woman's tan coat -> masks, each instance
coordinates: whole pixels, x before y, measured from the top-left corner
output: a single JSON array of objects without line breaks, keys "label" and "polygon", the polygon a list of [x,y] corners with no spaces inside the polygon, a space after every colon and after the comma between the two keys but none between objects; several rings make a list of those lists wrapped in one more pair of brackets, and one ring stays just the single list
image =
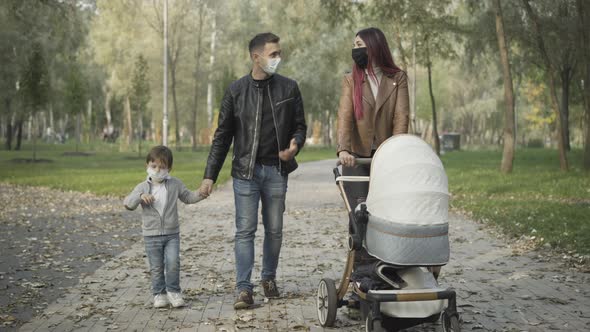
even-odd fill
[{"label": "woman's tan coat", "polygon": [[346,151],[362,157],[370,157],[373,146],[377,147],[384,141],[393,135],[408,133],[409,117],[409,99],[407,77],[404,71],[399,71],[392,78],[383,74],[376,98],[374,98],[366,74],[362,87],[363,116],[360,120],[356,120],[353,109],[353,83],[352,74],[345,75],[342,82],[342,89],[338,112],[338,141],[337,152]]}]

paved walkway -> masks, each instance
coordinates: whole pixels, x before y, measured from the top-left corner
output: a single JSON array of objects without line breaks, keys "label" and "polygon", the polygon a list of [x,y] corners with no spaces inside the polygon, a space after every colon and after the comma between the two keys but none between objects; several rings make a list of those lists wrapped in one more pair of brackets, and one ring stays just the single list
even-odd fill
[{"label": "paved walkway", "polygon": [[[104,331],[108,330],[131,331],[243,331],[285,331],[302,330],[321,331],[317,320],[314,296],[317,284],[323,276],[339,279],[345,262],[347,218],[331,172],[333,160],[303,164],[290,178],[285,221],[284,240],[278,274],[278,284],[284,297],[266,303],[261,295],[254,296],[259,307],[252,310],[234,312],[233,199],[231,184],[226,185],[205,201],[196,205],[181,207],[181,285],[189,306],[181,309],[153,309],[142,241],[109,261],[92,275],[85,277],[63,297],[48,306],[44,313],[21,327],[21,331]],[[452,262],[443,269],[441,284],[456,288],[464,330],[499,331],[590,331],[590,274],[566,270],[558,264],[548,262],[536,253],[515,256],[508,244],[492,236],[478,224],[458,216],[451,217]],[[364,323],[349,320],[343,308],[338,314],[335,331],[364,331]],[[424,325],[411,331],[433,331],[441,326]],[[255,283],[259,282],[260,260],[258,256],[255,268]],[[257,257],[260,253],[262,229],[260,225],[257,240]]]}]

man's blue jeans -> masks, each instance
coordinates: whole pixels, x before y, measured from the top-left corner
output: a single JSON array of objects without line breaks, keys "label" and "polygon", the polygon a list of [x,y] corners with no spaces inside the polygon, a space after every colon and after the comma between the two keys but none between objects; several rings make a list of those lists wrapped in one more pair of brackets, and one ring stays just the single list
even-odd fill
[{"label": "man's blue jeans", "polygon": [[170,292],[180,292],[179,271],[180,273],[180,260],[179,256],[180,240],[179,233],[174,234],[157,236],[144,236],[145,248],[149,263],[152,286],[152,294],[155,295]]},{"label": "man's blue jeans", "polygon": [[254,263],[254,242],[258,221],[258,210],[259,202],[262,202],[262,219],[265,232],[263,246],[263,266],[261,274],[262,280],[275,280],[282,240],[283,214],[285,210],[285,199],[287,188],[287,177],[280,174],[278,167],[256,164],[252,180],[233,179],[236,215],[235,254],[237,275],[236,280],[236,286],[238,290],[253,291],[253,285],[250,280]]}]

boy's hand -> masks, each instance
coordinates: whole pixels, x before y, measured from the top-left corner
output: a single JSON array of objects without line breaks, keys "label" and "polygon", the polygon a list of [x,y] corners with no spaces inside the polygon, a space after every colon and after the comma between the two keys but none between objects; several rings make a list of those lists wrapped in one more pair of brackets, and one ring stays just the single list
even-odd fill
[{"label": "boy's hand", "polygon": [[298,151],[298,147],[295,139],[293,137],[290,142],[290,147],[287,149],[280,151],[279,152],[279,158],[283,161],[287,161],[291,160],[295,156]]},{"label": "boy's hand", "polygon": [[213,180],[209,179],[204,179],[199,189],[199,194],[203,197],[207,198],[211,193],[213,190]]},{"label": "boy's hand", "polygon": [[140,198],[144,204],[149,205],[150,205],[155,201],[155,197],[153,195],[149,194],[142,194],[141,193]]}]

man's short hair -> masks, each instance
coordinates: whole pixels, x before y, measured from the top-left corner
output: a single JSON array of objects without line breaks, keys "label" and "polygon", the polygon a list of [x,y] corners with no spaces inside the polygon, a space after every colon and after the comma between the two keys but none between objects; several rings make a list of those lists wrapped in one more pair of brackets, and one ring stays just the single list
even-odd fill
[{"label": "man's short hair", "polygon": [[173,156],[171,150],[165,146],[159,145],[161,146],[156,146],[151,149],[148,154],[146,158],[146,165],[150,162],[154,162],[157,160],[164,162],[168,169],[172,169],[173,160]]},{"label": "man's short hair", "polygon": [[265,44],[270,43],[278,43],[281,39],[276,35],[270,32],[265,32],[267,33],[261,33],[256,35],[249,43],[249,51],[251,56],[255,50],[260,50],[258,49],[264,48]]}]

